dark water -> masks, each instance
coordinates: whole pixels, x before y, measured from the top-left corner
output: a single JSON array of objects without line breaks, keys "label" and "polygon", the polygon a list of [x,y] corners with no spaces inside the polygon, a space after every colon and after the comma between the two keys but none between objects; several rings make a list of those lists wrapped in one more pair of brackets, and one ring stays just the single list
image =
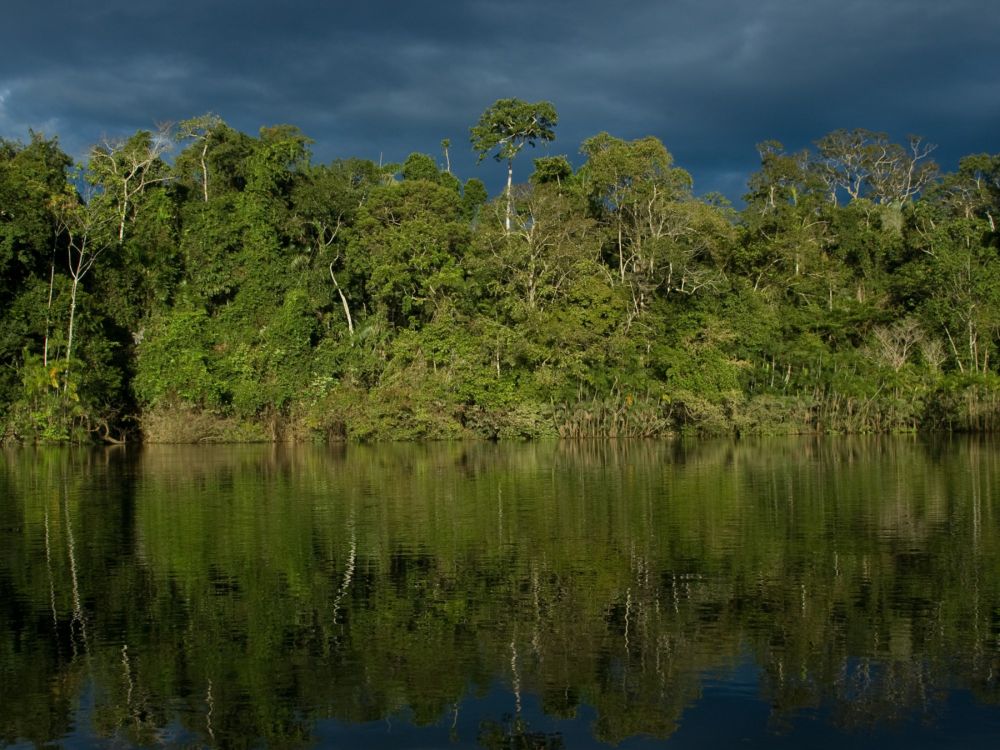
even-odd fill
[{"label": "dark water", "polygon": [[586,748],[591,747],[1000,747],[1000,442],[889,440],[807,439],[679,444],[603,442],[496,446],[490,444],[329,448],[195,447],[0,453],[0,745],[85,747],[173,746]]}]

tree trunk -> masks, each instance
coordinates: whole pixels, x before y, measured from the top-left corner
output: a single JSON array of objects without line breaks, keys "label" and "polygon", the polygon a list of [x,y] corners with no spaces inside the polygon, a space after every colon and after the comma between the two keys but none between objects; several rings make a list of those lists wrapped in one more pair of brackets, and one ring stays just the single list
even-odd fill
[{"label": "tree trunk", "polygon": [[621,282],[624,284],[625,278],[625,264],[623,252],[623,233],[621,220],[619,215],[618,222],[618,242],[619,266]]},{"label": "tree trunk", "polygon": [[71,289],[70,306],[68,325],[66,353],[66,366],[64,376],[65,378],[63,386],[64,394],[68,388],[70,368],[70,361],[73,341],[76,303],[77,292],[79,281],[75,275]]},{"label": "tree trunk", "polygon": [[353,322],[348,302],[335,276],[333,269],[333,264],[331,263],[329,267],[329,272],[341,301],[348,324],[350,334],[353,338],[354,331]]},{"label": "tree trunk", "polygon": [[43,364],[46,368],[48,364],[49,335],[51,319],[51,310],[53,298],[54,278],[55,260],[56,240],[57,234],[53,238],[53,249],[52,256],[50,260],[50,276],[47,305],[43,352]]},{"label": "tree trunk", "polygon": [[506,233],[509,235],[511,227],[511,220],[513,211],[512,192],[512,159],[508,159],[508,171],[506,192],[507,196],[505,228]]},{"label": "tree trunk", "polygon": [[203,176],[203,194],[204,202],[208,202],[209,198],[208,191],[208,176],[206,158],[208,146],[207,139],[205,140],[201,156],[201,165]]}]

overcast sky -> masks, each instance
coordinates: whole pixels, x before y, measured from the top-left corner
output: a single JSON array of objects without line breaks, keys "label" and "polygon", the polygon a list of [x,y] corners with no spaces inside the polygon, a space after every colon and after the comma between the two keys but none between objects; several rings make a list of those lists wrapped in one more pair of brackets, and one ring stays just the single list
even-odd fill
[{"label": "overcast sky", "polygon": [[772,138],[799,149],[833,129],[862,127],[886,131],[899,140],[913,132],[940,146],[934,156],[949,171],[967,153],[1000,151],[1000,5],[997,0],[623,0],[523,1],[365,0],[3,0],[0,27],[0,135],[25,141],[29,127],[59,137],[65,149],[78,157],[96,140],[213,111],[231,125],[254,135],[262,125],[292,123],[314,139],[313,156],[322,161],[352,156],[401,162],[412,150],[440,155],[439,141],[451,138],[453,167],[460,177],[478,176],[499,191],[500,169],[477,162],[468,144],[468,128],[496,98],[549,99],[560,115],[556,142],[519,158],[514,178],[526,179],[532,155],[566,154],[578,165],[580,141],[603,130],[625,139],[655,134],[694,177],[696,192],[718,190],[737,200],[757,162],[755,143]]}]

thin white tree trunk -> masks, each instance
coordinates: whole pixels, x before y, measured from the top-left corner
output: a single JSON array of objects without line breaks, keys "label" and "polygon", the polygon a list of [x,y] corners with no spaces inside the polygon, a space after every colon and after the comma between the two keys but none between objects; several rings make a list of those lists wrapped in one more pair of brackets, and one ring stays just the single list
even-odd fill
[{"label": "thin white tree trunk", "polygon": [[329,272],[341,301],[348,324],[350,336],[354,336],[354,331],[353,322],[347,299],[342,290],[335,276],[333,269],[333,264],[331,263],[329,267]]},{"label": "thin white tree trunk", "polygon": [[208,189],[208,176],[206,158],[208,146],[207,139],[205,140],[201,156],[201,165],[203,176],[203,194],[204,202],[208,202],[209,198]]},{"label": "thin white tree trunk", "polygon": [[47,368],[48,360],[49,337],[51,318],[51,310],[53,297],[55,259],[56,242],[54,237],[52,256],[50,260],[50,276],[47,305],[44,340],[43,355],[43,365]]},{"label": "thin white tree trunk", "polygon": [[72,349],[74,332],[75,313],[77,292],[79,280],[75,275],[71,289],[70,309],[67,338],[65,379],[63,388],[64,394],[68,386],[70,367],[70,361]]},{"label": "thin white tree trunk", "polygon": [[507,198],[505,228],[506,233],[510,234],[511,224],[511,220],[513,211],[512,194],[512,159],[508,159],[508,165],[507,188],[506,187]]}]

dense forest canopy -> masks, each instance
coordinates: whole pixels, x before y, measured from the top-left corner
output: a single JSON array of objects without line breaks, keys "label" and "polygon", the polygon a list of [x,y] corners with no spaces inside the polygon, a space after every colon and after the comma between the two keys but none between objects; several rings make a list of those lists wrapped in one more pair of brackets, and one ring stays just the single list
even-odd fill
[{"label": "dense forest canopy", "polygon": [[965,156],[955,173],[942,174],[931,159],[933,147],[915,137],[902,144],[868,130],[835,131],[816,140],[815,148],[791,154],[778,142],[764,142],[741,211],[718,196],[696,197],[692,178],[654,136],[628,141],[603,132],[583,142],[579,169],[564,155],[528,159],[530,146],[554,139],[558,117],[551,103],[500,99],[470,130],[472,149],[506,163],[510,181],[492,202],[481,180],[453,175],[447,155],[412,154],[400,165],[357,159],[313,164],[307,137],[292,125],[266,127],[254,138],[211,114],[93,146],[84,165],[74,166],[55,139],[32,133],[26,143],[0,141],[0,433],[5,441],[146,440],[162,441],[666,435],[677,432],[889,431],[919,429],[992,430],[1000,413],[996,348],[1000,340],[1000,154]]}]

